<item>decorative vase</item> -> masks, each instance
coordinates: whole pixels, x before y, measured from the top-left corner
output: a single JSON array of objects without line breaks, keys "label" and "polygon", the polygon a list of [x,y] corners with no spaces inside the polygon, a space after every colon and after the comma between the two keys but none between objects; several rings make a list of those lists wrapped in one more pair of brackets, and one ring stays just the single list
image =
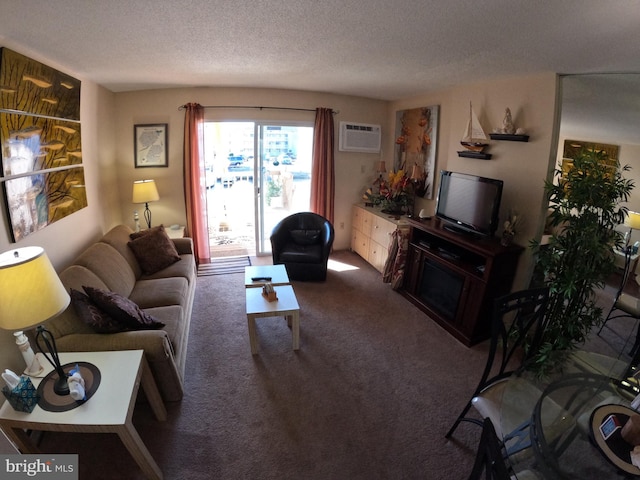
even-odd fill
[{"label": "decorative vase", "polygon": [[401,200],[391,199],[387,199],[382,202],[382,207],[381,211],[388,214],[401,215],[406,213],[405,208],[405,204]]}]

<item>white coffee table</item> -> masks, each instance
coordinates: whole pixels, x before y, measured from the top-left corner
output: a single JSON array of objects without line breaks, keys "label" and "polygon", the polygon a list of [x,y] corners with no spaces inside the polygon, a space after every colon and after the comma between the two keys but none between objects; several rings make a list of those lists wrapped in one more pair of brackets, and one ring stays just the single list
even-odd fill
[{"label": "white coffee table", "polygon": [[[263,265],[249,266],[245,267],[245,287],[260,287],[269,282],[273,285],[288,285],[290,282],[285,266],[281,264],[277,265]],[[271,277],[271,281],[265,280],[260,280],[252,281],[256,277]]]},{"label": "white coffee table", "polygon": [[253,355],[258,354],[258,343],[255,322],[256,318],[275,317],[282,316],[286,318],[288,325],[292,328],[293,346],[293,350],[299,350],[299,307],[292,285],[274,286],[278,299],[276,301],[270,302],[263,296],[261,288],[246,288],[246,308],[251,351]]},{"label": "white coffee table", "polygon": [[[38,406],[30,413],[15,411],[6,400],[0,409],[0,427],[23,454],[33,454],[40,453],[24,430],[94,433],[116,433],[142,470],[149,479],[163,479],[162,472],[142,441],[132,423],[133,412],[140,382],[156,418],[160,421],[166,420],[166,410],[148,366],[142,350],[124,351],[59,353],[60,362],[64,364],[76,362],[88,362],[99,368],[101,378],[99,386],[92,397],[83,404],[73,409],[62,412],[53,412],[45,410]],[[45,359],[40,357],[40,363],[46,368],[43,377],[53,368]],[[37,387],[42,378],[32,378],[33,384]]]}]

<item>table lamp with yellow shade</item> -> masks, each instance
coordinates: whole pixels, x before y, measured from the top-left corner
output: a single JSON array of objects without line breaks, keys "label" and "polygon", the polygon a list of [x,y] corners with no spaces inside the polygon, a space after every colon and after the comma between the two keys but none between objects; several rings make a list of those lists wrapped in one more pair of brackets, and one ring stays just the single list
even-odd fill
[{"label": "table lamp with yellow shade", "polygon": [[640,213],[632,211],[628,211],[628,215],[626,220],[624,224],[625,226],[629,227],[629,231],[625,235],[625,247],[628,247],[631,239],[631,234],[634,229],[640,229]]},{"label": "table lamp with yellow shade", "polygon": [[[34,246],[15,249],[0,254],[0,329],[15,330],[16,341],[27,364],[26,373],[30,375],[38,375],[42,368],[35,357],[23,330],[42,323],[62,313],[70,303],[70,297],[44,251],[41,247]],[[54,388],[55,393],[59,395],[68,395],[67,377],[60,364],[54,337],[40,324],[37,328],[36,345],[48,361],[52,364],[58,375]],[[45,352],[39,341],[44,343],[49,351]]]},{"label": "table lamp with yellow shade", "polygon": [[151,212],[149,208],[149,202],[159,201],[159,196],[158,191],[154,180],[140,180],[133,183],[132,203],[144,203],[145,207],[144,216],[147,224],[147,228],[151,228]]}]

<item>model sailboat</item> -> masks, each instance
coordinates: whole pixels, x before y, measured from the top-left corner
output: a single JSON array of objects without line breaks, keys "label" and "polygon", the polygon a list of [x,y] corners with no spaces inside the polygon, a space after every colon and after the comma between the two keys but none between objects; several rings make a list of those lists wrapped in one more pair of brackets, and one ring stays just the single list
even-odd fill
[{"label": "model sailboat", "polygon": [[482,152],[488,145],[487,137],[470,103],[468,123],[462,139],[461,140],[461,145],[467,149],[474,152]]}]

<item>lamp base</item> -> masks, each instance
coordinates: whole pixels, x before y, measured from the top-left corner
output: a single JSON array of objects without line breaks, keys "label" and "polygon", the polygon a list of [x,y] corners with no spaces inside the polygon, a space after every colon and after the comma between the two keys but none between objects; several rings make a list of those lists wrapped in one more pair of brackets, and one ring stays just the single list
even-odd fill
[{"label": "lamp base", "polygon": [[55,381],[53,386],[53,390],[55,394],[62,396],[69,395],[70,391],[68,384],[68,376],[61,368],[60,371],[56,371],[58,377]]},{"label": "lamp base", "polygon": [[[57,349],[54,338],[50,332],[41,325],[37,326],[36,344],[41,353],[54,368],[54,372],[58,375],[54,385],[54,392],[58,395],[62,396],[69,395],[70,391],[67,382],[68,376],[63,369],[60,363]],[[44,343],[49,352],[50,358],[44,350],[40,342],[41,341]]]}]

